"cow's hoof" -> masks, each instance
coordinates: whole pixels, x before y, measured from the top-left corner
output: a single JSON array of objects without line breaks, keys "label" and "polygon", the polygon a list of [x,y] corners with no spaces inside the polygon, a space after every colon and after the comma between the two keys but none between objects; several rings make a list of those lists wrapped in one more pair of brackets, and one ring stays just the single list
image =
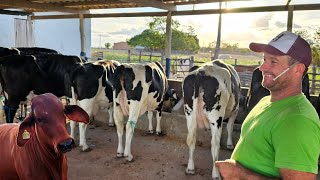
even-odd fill
[{"label": "cow's hoof", "polygon": [[154,133],[154,131],[153,130],[149,130],[148,133],[149,135],[153,135]]},{"label": "cow's hoof", "polygon": [[81,152],[89,152],[93,150],[93,149],[89,147],[85,149],[81,149]]},{"label": "cow's hoof", "polygon": [[165,135],[161,130],[160,132],[156,132],[156,135],[161,136],[165,136]]},{"label": "cow's hoof", "polygon": [[227,149],[232,150],[234,149],[234,146],[232,145],[227,145]]},{"label": "cow's hoof", "polygon": [[117,153],[117,157],[119,158],[123,158],[123,156],[124,158],[123,153]]},{"label": "cow's hoof", "polygon": [[195,170],[186,169],[186,174],[190,175],[194,175],[195,174]]},{"label": "cow's hoof", "polygon": [[133,156],[127,156],[126,159],[128,162],[133,162]]},{"label": "cow's hoof", "polygon": [[108,126],[110,127],[114,127],[116,125],[113,123],[109,123]]}]

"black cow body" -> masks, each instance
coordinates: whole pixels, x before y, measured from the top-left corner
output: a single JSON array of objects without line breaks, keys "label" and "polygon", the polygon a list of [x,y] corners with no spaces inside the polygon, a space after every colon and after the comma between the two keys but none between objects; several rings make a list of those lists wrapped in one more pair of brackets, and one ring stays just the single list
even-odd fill
[{"label": "black cow body", "polygon": [[[245,106],[245,112],[250,112],[253,107],[264,97],[270,95],[270,91],[265,88],[261,84],[263,79],[262,72],[258,69],[260,68],[256,68],[253,72],[252,77],[250,89],[248,92],[247,98]],[[310,100],[309,85],[309,79],[307,74],[306,74],[303,79],[302,82],[302,91],[309,100]]]},{"label": "black cow body", "polygon": [[[112,86],[107,81],[107,75],[105,66],[90,63],[82,64],[80,58],[76,56],[66,56],[58,54],[44,54],[31,56],[25,55],[18,55],[8,56],[0,58],[0,80],[2,88],[1,90],[5,95],[5,107],[6,121],[9,123],[13,122],[14,116],[21,101],[22,102],[32,98],[32,96],[48,92],[52,93],[58,97],[65,96],[69,97],[73,99],[72,103],[81,106],[90,116],[94,116],[99,105],[106,104],[110,106],[110,102],[103,102],[108,100],[112,102]],[[84,150],[88,149],[84,134],[86,129],[86,125],[81,125],[80,136],[80,144]],[[74,133],[72,134],[74,138]]]},{"label": "black cow body", "polygon": [[80,62],[79,58],[72,56],[66,56],[55,54],[49,55],[37,55],[33,56],[23,55],[14,55],[0,58],[0,80],[2,88],[0,92],[4,92],[6,100],[5,101],[5,107],[6,121],[9,123],[13,122],[13,118],[20,103],[32,98],[34,94],[42,94],[48,92],[52,93],[59,97],[66,95],[71,98],[71,75],[75,69],[80,66],[79,62]]}]

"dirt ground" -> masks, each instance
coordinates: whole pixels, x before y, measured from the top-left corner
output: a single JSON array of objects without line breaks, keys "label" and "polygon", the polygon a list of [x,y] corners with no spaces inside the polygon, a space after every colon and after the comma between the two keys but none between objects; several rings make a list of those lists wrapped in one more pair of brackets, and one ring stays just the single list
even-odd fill
[{"label": "dirt ground", "polygon": [[[147,133],[137,130],[135,131],[132,146],[132,153],[134,158],[134,162],[127,162],[125,158],[116,158],[117,142],[116,127],[107,127],[106,125],[97,127],[91,125],[88,131],[88,145],[94,149],[89,152],[80,152],[80,148],[78,147],[67,153],[68,161],[68,176],[70,180],[102,180],[106,179],[111,180],[139,180],[143,179],[162,180],[193,179],[191,180],[210,179],[212,168],[212,160],[210,150],[210,146],[197,146],[195,152],[195,157],[196,175],[186,175],[185,170],[187,165],[188,153],[188,148],[185,142],[178,141],[167,136],[146,135]],[[222,149],[220,153],[220,159],[225,159],[230,157],[231,151],[224,149]],[[78,144],[78,139],[75,140]]]},{"label": "dirt ground", "polygon": [[[87,134],[89,146],[94,150],[87,152],[81,152],[79,146],[67,153],[68,161],[68,178],[71,180],[140,180],[144,179],[149,180],[175,180],[179,179],[192,180],[200,180],[211,179],[212,161],[210,150],[210,145],[197,144],[195,152],[195,157],[196,175],[186,175],[185,170],[187,165],[188,153],[188,147],[184,141],[178,140],[165,136],[147,135],[146,132],[136,129],[132,143],[132,153],[134,158],[134,162],[127,162],[125,158],[116,158],[117,140],[116,128],[105,125],[90,125]],[[231,151],[221,147],[219,159],[223,160],[230,157]],[[320,175],[318,175],[317,180],[320,180]],[[75,139],[77,144],[79,139]]]}]

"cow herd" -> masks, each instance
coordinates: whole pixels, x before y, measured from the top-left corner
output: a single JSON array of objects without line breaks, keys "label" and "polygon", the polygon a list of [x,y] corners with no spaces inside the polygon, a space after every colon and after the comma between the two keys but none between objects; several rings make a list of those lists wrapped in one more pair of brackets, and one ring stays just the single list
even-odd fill
[{"label": "cow herd", "polygon": [[[0,90],[5,99],[3,108],[5,115],[6,124],[0,126],[1,157],[0,168],[0,178],[11,179],[67,179],[67,165],[64,153],[74,147],[75,128],[78,121],[79,125],[79,145],[84,152],[91,150],[86,141],[86,133],[89,117],[95,117],[100,110],[109,112],[109,126],[116,125],[118,138],[117,157],[125,157],[128,161],[132,161],[131,146],[134,132],[139,116],[146,113],[149,120],[148,133],[159,135],[163,133],[160,125],[162,111],[170,111],[178,101],[176,92],[169,87],[163,66],[158,61],[145,64],[122,63],[112,60],[102,60],[94,62],[85,62],[77,56],[66,56],[54,50],[43,48],[0,48]],[[232,135],[233,125],[238,113],[241,94],[239,76],[233,67],[218,60],[216,60],[194,69],[185,77],[182,86],[183,99],[181,100],[186,118],[186,127],[188,131],[187,142],[189,149],[189,156],[186,174],[195,174],[194,153],[196,141],[196,131],[198,127],[210,130],[212,135],[211,148],[213,163],[218,159],[223,121],[228,120],[227,129],[228,133],[227,148],[233,149]],[[12,124],[17,110],[21,103],[26,103],[31,100],[31,110],[27,117],[19,124]],[[71,105],[63,105],[57,98],[64,96],[71,99]],[[212,177],[220,179],[219,173],[213,164]],[[70,137],[65,126],[66,116],[70,121]],[[156,113],[157,124],[154,132],[152,120],[153,113]],[[33,177],[33,172],[37,170],[37,177]],[[123,136],[125,130],[125,141],[123,144]],[[1,175],[6,173],[6,177]]]}]

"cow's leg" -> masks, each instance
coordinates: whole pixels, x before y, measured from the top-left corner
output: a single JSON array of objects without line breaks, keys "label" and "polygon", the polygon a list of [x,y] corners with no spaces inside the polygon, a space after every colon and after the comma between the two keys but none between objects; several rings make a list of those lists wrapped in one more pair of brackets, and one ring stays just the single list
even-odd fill
[{"label": "cow's leg", "polygon": [[227,126],[228,137],[227,140],[227,149],[232,149],[230,150],[234,149],[234,147],[232,137],[234,124],[237,114],[237,113],[239,109],[239,105],[234,112],[233,112],[228,121]]},{"label": "cow's leg", "polygon": [[221,179],[220,176],[220,174],[216,166],[214,165],[215,161],[217,161],[219,157],[220,143],[221,136],[223,124],[224,115],[224,111],[220,109],[220,111],[213,110],[207,114],[207,117],[210,123],[210,127],[212,136],[211,143],[211,151],[213,162],[212,178],[215,179]]},{"label": "cow's leg", "polygon": [[194,158],[194,153],[196,141],[196,136],[197,124],[195,115],[195,111],[192,110],[188,105],[184,105],[185,114],[186,116],[188,133],[187,138],[187,144],[189,148],[189,154],[188,165],[186,171],[187,174],[193,174],[195,173]]},{"label": "cow's leg", "polygon": [[76,122],[71,120],[69,121],[70,127],[70,135],[74,140],[75,138],[75,134]]},{"label": "cow's leg", "polygon": [[0,124],[6,123],[5,122],[5,117],[4,104],[3,105],[4,101],[3,103],[4,96],[0,96]]},{"label": "cow's leg", "polygon": [[[141,104],[131,102],[129,109],[130,109],[129,116],[126,126],[126,139],[125,146],[124,155],[128,161],[132,161],[133,157],[131,153],[131,144],[134,132],[134,130],[136,126],[139,115],[140,110],[139,107],[141,107]],[[135,109],[131,107],[133,107],[138,107]]]},{"label": "cow's leg", "polygon": [[150,134],[154,134],[153,128],[153,124],[152,120],[153,116],[153,112],[151,111],[146,112],[148,113],[147,116],[148,116],[149,124],[148,133]]},{"label": "cow's leg", "polygon": [[7,101],[5,103],[5,107],[4,107],[6,118],[6,122],[9,123],[13,123],[14,118],[17,110],[19,106],[20,101],[14,101],[10,100],[10,96]]},{"label": "cow's leg", "polygon": [[[93,98],[89,99],[84,99],[80,101],[78,101],[79,106],[87,112],[87,113],[90,117],[94,117],[96,114],[98,110],[98,106],[99,105],[95,104],[95,99]],[[87,152],[91,150],[91,149],[88,145],[86,141],[86,133],[87,127],[88,125],[84,123],[79,123],[79,137],[80,141],[79,146],[82,146],[82,150],[83,152]]]},{"label": "cow's leg", "polygon": [[109,125],[110,127],[114,127],[115,125],[113,117],[113,106],[112,106],[108,108],[109,118]]},{"label": "cow's leg", "polygon": [[87,152],[91,150],[91,148],[87,145],[86,140],[86,136],[87,124],[79,122],[79,134],[80,138],[79,136],[80,141],[79,146],[82,146],[82,150],[83,152]]},{"label": "cow's leg", "polygon": [[123,144],[122,140],[124,128],[124,116],[122,112],[121,108],[119,104],[115,103],[114,106],[114,121],[116,125],[118,138],[117,156],[118,157],[123,157],[124,152],[123,148]]},{"label": "cow's leg", "polygon": [[157,121],[156,132],[157,135],[162,135],[161,124],[161,109],[159,112],[157,109],[156,116]]}]

